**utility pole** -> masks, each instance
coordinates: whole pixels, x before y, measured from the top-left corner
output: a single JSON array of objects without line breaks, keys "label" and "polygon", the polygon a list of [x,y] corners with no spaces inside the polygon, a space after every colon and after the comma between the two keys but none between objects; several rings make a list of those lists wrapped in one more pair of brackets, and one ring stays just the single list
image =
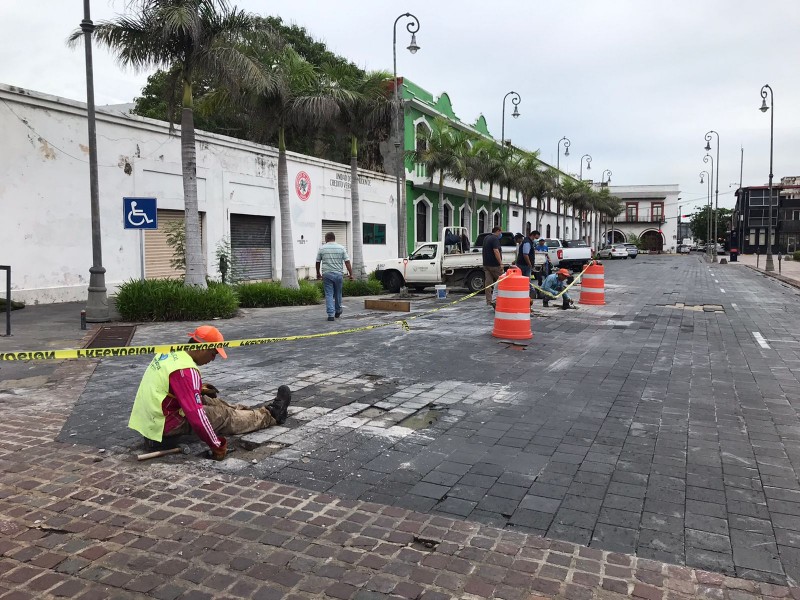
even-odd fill
[{"label": "utility pole", "polygon": [[90,0],[84,0],[84,18],[81,22],[80,27],[84,34],[87,93],[88,142],[89,150],[90,190],[90,203],[93,265],[90,269],[90,276],[86,309],[86,322],[106,322],[110,320],[106,287],[105,282],[105,269],[102,265],[102,254],[99,197],[95,102],[94,96],[92,47],[92,34],[94,30],[94,25],[90,16]]}]

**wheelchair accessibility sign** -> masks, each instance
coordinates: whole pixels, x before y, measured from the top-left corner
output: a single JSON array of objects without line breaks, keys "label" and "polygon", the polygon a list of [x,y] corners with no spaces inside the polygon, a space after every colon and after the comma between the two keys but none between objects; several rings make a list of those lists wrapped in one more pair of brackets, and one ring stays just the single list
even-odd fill
[{"label": "wheelchair accessibility sign", "polygon": [[123,219],[124,229],[157,230],[157,198],[123,197]]}]

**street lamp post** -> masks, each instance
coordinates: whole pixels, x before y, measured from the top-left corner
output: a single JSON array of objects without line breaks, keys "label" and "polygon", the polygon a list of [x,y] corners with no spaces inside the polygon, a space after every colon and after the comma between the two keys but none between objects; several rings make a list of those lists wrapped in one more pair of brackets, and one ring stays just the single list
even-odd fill
[{"label": "street lamp post", "polygon": [[395,20],[393,28],[393,63],[394,85],[394,99],[396,111],[396,134],[394,143],[397,157],[396,191],[398,230],[398,257],[407,257],[406,210],[405,195],[401,189],[404,185],[404,154],[401,146],[404,139],[401,116],[404,112],[399,96],[399,87],[397,75],[397,54],[396,50],[397,40],[397,23],[404,18],[409,18],[410,22],[406,24],[406,29],[411,35],[410,45],[406,48],[414,55],[420,48],[417,44],[415,35],[419,28],[419,19],[410,13],[404,13]]},{"label": "street lamp post", "polygon": [[[612,173],[611,169],[605,169],[601,175],[601,189],[604,184],[610,184]],[[615,217],[611,216],[611,239],[609,240],[609,244],[614,244],[614,221]],[[608,176],[608,179],[605,178],[607,172]]]},{"label": "street lamp post", "polygon": [[90,16],[90,0],[84,0],[84,17],[80,25],[84,35],[86,77],[87,87],[87,108],[89,159],[90,183],[90,201],[93,263],[90,269],[90,276],[86,309],[86,322],[106,322],[110,320],[105,279],[105,269],[102,265],[102,252],[99,195],[95,108],[93,79],[92,34],[94,30],[94,25]]},{"label": "street lamp post", "polygon": [[[569,147],[571,144],[570,140],[565,136],[559,140],[557,147],[557,169],[558,173],[557,176],[559,185],[560,187],[560,149],[562,141],[565,148],[564,155],[569,157]],[[559,238],[561,237],[559,229],[559,219],[561,208],[561,199],[557,197],[556,226],[556,237]],[[564,206],[564,229],[566,229],[566,206]]]},{"label": "street lamp post", "polygon": [[[506,142],[504,131],[505,125],[505,113],[506,99],[510,96],[514,108],[511,116],[516,119],[520,116],[520,112],[518,110],[518,106],[521,101],[521,97],[516,91],[510,91],[503,97],[501,128],[501,148],[505,148]],[[500,211],[502,216],[502,194],[503,190],[501,185],[500,194],[501,194],[500,203]],[[508,226],[510,218],[510,214],[506,214],[506,225]],[[510,195],[510,189],[508,191]]]},{"label": "street lamp post", "polygon": [[[770,117],[770,157],[769,180],[769,200],[766,262],[765,271],[775,271],[774,267],[772,251],[773,238],[772,235],[772,228],[773,182],[773,151],[774,129],[774,94],[770,85],[766,84],[761,89],[762,105],[760,109],[763,113],[773,108]],[[769,90],[770,103],[768,106],[766,101],[767,95],[767,90]]]},{"label": "street lamp post", "polygon": [[[709,245],[709,240],[713,234],[713,229],[711,224],[713,207],[712,200],[712,188],[714,179],[715,165],[714,159],[710,154],[706,154],[703,158],[703,163],[711,163],[711,173],[709,177],[708,208],[709,209],[707,225],[707,233],[706,250],[709,255],[709,260],[711,260],[711,251]],[[716,254],[716,242],[714,242],[713,252]]]},{"label": "street lamp post", "polygon": [[505,113],[506,99],[510,96],[512,96],[511,101],[514,108],[511,116],[516,119],[520,116],[520,112],[518,110],[518,106],[521,101],[521,97],[516,91],[510,91],[504,96],[503,101],[502,121],[501,130],[501,146],[505,146],[506,142],[504,133],[505,121]]},{"label": "street lamp post", "polygon": [[586,154],[581,157],[580,166],[580,171],[579,178],[582,182],[582,174],[584,159],[585,159],[587,171],[592,169],[591,168],[591,164],[592,158],[589,154]]},{"label": "street lamp post", "polygon": [[[585,159],[587,170],[591,170],[591,165],[592,157],[588,154],[582,155],[580,160],[579,179],[581,182],[583,181],[582,176],[583,164]],[[579,234],[581,227],[581,221],[579,218]],[[588,227],[588,223],[585,223],[584,229]]]},{"label": "street lamp post", "polygon": [[717,243],[718,233],[717,229],[718,221],[718,191],[719,169],[719,133],[711,129],[705,136],[706,144],[705,149],[708,153],[711,149],[710,142],[712,138],[712,134],[716,135],[716,166],[715,195],[715,205],[713,217],[713,244],[714,242],[712,262],[718,262],[717,253]]}]

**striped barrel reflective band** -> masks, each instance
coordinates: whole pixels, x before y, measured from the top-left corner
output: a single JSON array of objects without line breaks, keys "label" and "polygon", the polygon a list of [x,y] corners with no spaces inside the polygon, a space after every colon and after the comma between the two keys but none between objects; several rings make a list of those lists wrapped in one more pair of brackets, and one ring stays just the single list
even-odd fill
[{"label": "striped barrel reflective band", "polygon": [[495,319],[510,320],[530,320],[530,314],[528,311],[524,312],[514,313],[510,313],[495,311]]},{"label": "striped barrel reflective band", "polygon": [[604,274],[589,274],[587,273],[582,276],[583,279],[590,279],[603,280],[604,278]]},{"label": "striped barrel reflective band", "polygon": [[498,297],[509,298],[529,298],[530,290],[518,291],[502,290],[502,289],[498,291]]}]

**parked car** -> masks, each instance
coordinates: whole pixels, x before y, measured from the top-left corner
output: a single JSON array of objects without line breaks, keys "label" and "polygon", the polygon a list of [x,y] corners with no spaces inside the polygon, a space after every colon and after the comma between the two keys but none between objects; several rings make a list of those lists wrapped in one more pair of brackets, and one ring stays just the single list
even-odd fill
[{"label": "parked car", "polygon": [[628,252],[629,257],[635,259],[637,256],[639,252],[638,247],[634,244],[630,243],[626,243],[622,245],[624,245]]},{"label": "parked car", "polygon": [[604,258],[613,259],[627,259],[629,255],[626,247],[622,244],[614,244],[614,245],[601,249],[598,253],[598,257],[602,259]]},{"label": "parked car", "polygon": [[561,240],[553,238],[543,240],[548,249],[548,256],[553,267],[566,268],[574,270],[580,270],[591,260],[592,256],[591,248],[582,240]]},{"label": "parked car", "polygon": [[678,248],[678,252],[682,254],[689,254],[690,250],[691,250],[690,246],[686,245],[680,245]]},{"label": "parked car", "polygon": [[723,244],[717,243],[716,246],[716,250],[717,254],[724,254],[727,252],[726,251]]},{"label": "parked car", "polygon": [[700,252],[705,252],[706,249],[706,245],[701,243],[702,244],[697,244],[694,248],[695,251]]}]

